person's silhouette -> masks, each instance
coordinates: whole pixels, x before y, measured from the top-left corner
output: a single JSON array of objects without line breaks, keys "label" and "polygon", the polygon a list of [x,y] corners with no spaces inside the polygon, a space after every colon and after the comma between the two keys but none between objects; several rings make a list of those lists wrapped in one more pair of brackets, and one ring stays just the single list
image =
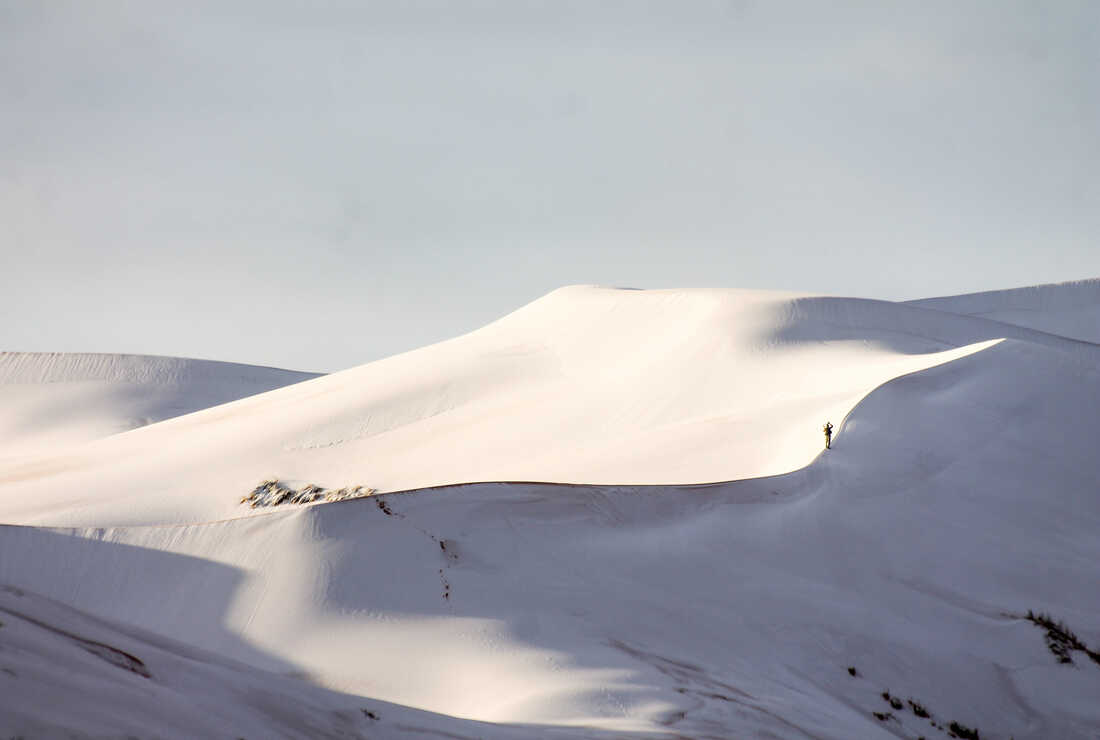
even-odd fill
[{"label": "person's silhouette", "polygon": [[831,439],[833,427],[832,423],[827,421],[823,427],[825,438],[825,449],[831,449]]}]

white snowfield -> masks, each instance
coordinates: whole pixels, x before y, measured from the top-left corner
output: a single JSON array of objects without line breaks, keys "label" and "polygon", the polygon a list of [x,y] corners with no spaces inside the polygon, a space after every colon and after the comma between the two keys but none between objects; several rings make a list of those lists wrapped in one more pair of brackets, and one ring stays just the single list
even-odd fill
[{"label": "white snowfield", "polygon": [[[0,585],[0,657],[0,736],[277,737],[626,737],[933,738],[972,728],[983,738],[1095,738],[1100,731],[1100,663],[1078,648],[1061,664],[1027,610],[1050,614],[1093,651],[1100,651],[1100,351],[1072,321],[1100,311],[1100,280],[1028,290],[905,303],[744,291],[561,289],[468,336],[126,432],[70,445],[44,444],[0,463]],[[239,501],[271,478],[334,489],[358,485],[394,492],[333,503],[252,508]],[[1011,306],[1051,306],[1055,316],[1011,324]],[[823,452],[821,425],[836,425],[832,451]]]},{"label": "white snowfield", "polygon": [[312,378],[315,374],[228,363],[155,356],[61,353],[0,352],[0,457],[9,457],[96,439]]}]

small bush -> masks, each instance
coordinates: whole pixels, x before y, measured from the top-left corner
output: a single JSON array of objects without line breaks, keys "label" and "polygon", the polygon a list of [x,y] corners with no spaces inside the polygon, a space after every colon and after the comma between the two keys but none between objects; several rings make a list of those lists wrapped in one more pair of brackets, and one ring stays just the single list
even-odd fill
[{"label": "small bush", "polygon": [[854,677],[858,677],[858,672],[856,668],[853,666],[849,666],[847,670],[850,676]]},{"label": "small bush", "polygon": [[1042,612],[1036,613],[1029,609],[1025,617],[1034,624],[1046,630],[1045,639],[1048,648],[1058,659],[1059,663],[1068,664],[1073,664],[1072,651],[1082,651],[1093,661],[1100,665],[1100,654],[1089,649],[1063,622],[1054,620],[1050,615]]},{"label": "small bush", "polygon": [[884,691],[881,695],[883,699],[889,703],[893,709],[897,710],[901,710],[904,705],[902,701],[896,697],[892,697],[888,691]]},{"label": "small bush", "polygon": [[949,730],[952,736],[960,738],[963,740],[980,740],[979,731],[976,729],[972,729],[953,720],[949,726]]},{"label": "small bush", "polygon": [[916,716],[922,718],[929,718],[930,714],[926,708],[921,704],[909,698],[908,703],[911,709]]},{"label": "small bush", "polygon": [[307,504],[317,502],[330,502],[373,495],[376,491],[370,487],[356,486],[352,488],[326,489],[315,484],[309,484],[298,490],[277,479],[269,479],[263,481],[251,492],[240,500],[242,504],[248,504],[251,508],[279,506],[285,504]]}]

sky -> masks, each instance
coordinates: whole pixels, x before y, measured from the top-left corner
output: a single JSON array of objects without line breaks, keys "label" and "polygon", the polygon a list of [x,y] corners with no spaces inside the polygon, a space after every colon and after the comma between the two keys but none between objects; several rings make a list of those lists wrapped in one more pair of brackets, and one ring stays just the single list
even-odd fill
[{"label": "sky", "polygon": [[693,2],[500,0],[316,2],[35,2],[0,0],[0,350],[160,353],[328,372],[339,370],[471,331],[565,284],[773,289],[900,300],[1100,276],[1100,3],[1083,2]]}]

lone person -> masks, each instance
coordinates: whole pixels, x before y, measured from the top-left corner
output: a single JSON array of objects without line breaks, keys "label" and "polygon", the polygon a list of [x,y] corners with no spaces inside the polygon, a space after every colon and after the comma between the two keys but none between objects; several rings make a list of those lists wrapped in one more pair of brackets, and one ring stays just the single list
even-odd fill
[{"label": "lone person", "polygon": [[827,421],[823,427],[825,438],[825,449],[831,449],[831,439],[833,427],[832,423]]}]

